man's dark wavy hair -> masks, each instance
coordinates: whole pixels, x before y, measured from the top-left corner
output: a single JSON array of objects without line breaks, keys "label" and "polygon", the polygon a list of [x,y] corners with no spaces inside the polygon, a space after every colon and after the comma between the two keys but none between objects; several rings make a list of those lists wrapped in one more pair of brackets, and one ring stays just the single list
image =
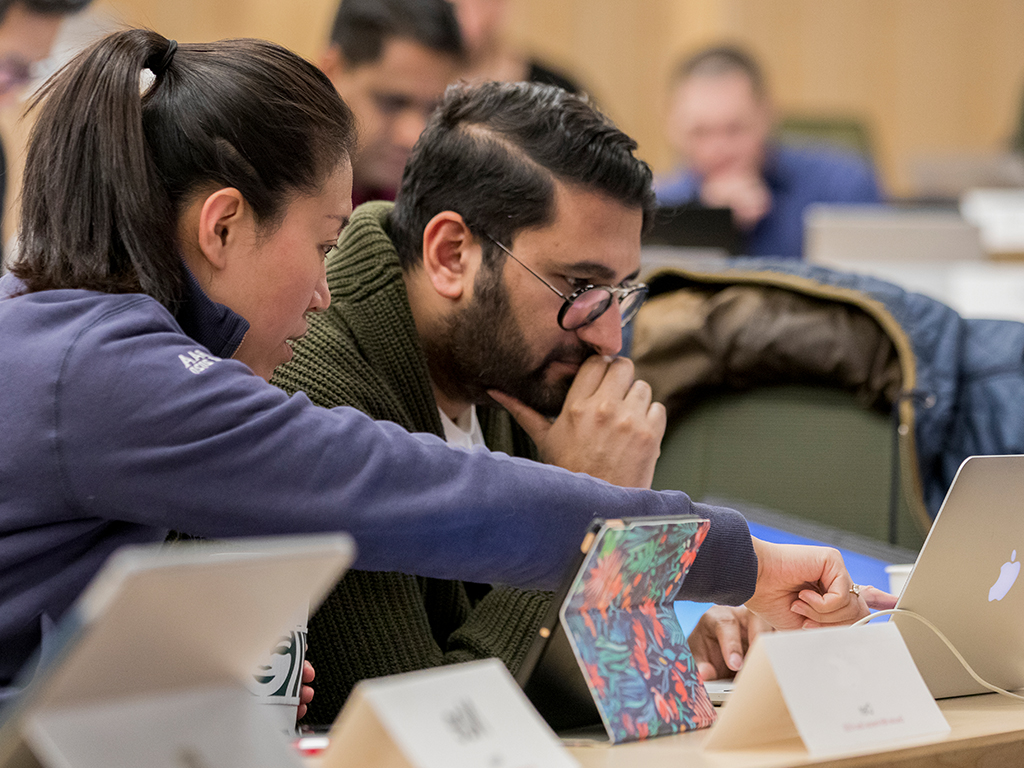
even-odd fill
[{"label": "man's dark wavy hair", "polygon": [[522,82],[451,86],[418,141],[407,164],[389,225],[404,270],[422,263],[421,242],[426,224],[439,212],[449,210],[460,213],[470,228],[482,241],[485,264],[498,257],[485,234],[509,245],[523,228],[548,225],[554,218],[554,181],[602,193],[628,207],[643,210],[645,228],[655,209],[651,169],[633,154],[638,145],[582,97],[548,85]]}]

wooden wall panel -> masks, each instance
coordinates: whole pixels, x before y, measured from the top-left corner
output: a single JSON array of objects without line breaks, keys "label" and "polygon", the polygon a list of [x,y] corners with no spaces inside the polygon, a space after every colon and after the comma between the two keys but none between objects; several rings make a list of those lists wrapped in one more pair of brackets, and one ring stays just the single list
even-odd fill
[{"label": "wooden wall panel", "polygon": [[[781,111],[811,114],[859,114],[871,127],[883,180],[894,193],[911,192],[907,166],[916,154],[941,152],[990,151],[1002,147],[1015,126],[1024,85],[1024,0],[731,0],[511,0],[509,36],[544,59],[573,73],[591,90],[600,106],[640,143],[640,154],[658,170],[667,170],[672,160],[662,133],[665,84],[671,66],[680,55],[717,40],[728,39],[747,44],[765,64]],[[273,39],[314,60],[324,45],[337,0],[215,0],[96,0],[94,11],[129,25],[147,25],[182,41],[249,35]],[[6,115],[1,123],[12,158],[12,192],[16,194],[18,165],[25,128]]]},{"label": "wooden wall panel", "polygon": [[[563,61],[574,64],[613,117],[640,140],[643,153],[656,169],[665,169],[671,160],[660,130],[663,87],[671,62],[678,54],[719,38],[746,43],[762,60],[771,78],[781,111],[860,114],[872,128],[884,178],[894,192],[909,192],[908,164],[916,153],[997,150],[1013,130],[1024,80],[1024,4],[1018,0],[862,0],[676,0],[620,0],[616,13],[603,18],[592,12],[587,25],[602,28],[604,37],[618,35],[622,48],[633,52],[611,58],[596,55],[568,29],[554,30],[529,21],[542,14],[549,0],[519,0],[517,11],[521,18],[516,30],[527,45],[546,50],[561,47]],[[643,32],[622,24],[623,16],[639,19]],[[591,4],[566,2],[586,14]],[[578,26],[585,23],[574,17],[568,23]]]},{"label": "wooden wall panel", "polygon": [[277,0],[175,0],[171,3],[160,0],[97,0],[99,8],[113,15],[129,26],[148,26],[165,35],[183,41],[204,41],[229,37],[261,37],[281,43],[309,58],[317,57],[326,41],[338,0],[299,0],[294,3]]}]

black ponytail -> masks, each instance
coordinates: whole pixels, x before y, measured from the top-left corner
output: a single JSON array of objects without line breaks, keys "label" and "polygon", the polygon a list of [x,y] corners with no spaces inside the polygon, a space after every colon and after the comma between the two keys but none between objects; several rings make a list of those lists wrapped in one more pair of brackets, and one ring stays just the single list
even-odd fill
[{"label": "black ponytail", "polygon": [[[111,35],[84,51],[46,84],[31,106],[42,107],[31,136],[22,194],[21,248],[12,269],[32,291],[73,287],[108,292],[144,292],[172,308],[181,295],[184,275],[177,239],[177,217],[191,196],[212,185],[236,187],[245,196],[261,226],[272,227],[294,194],[316,192],[330,173],[351,157],[355,143],[354,118],[327,78],[312,65],[278,45],[258,40],[235,40],[175,46],[154,31],[130,30]],[[146,69],[151,83],[140,77]]]}]

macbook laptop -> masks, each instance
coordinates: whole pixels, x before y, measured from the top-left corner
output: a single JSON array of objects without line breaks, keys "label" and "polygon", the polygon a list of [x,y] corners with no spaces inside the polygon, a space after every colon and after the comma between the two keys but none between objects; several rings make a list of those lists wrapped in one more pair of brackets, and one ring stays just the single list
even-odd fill
[{"label": "macbook laptop", "polygon": [[944,208],[907,208],[883,205],[836,205],[816,204],[808,208],[805,214],[805,260],[833,268],[860,271],[877,263],[926,263],[979,260],[985,257],[978,227],[965,220],[958,211]]},{"label": "macbook laptop", "polygon": [[[932,621],[948,638],[984,681],[1008,690],[1024,689],[1024,579],[1019,579],[1024,548],[1024,455],[969,457],[960,466],[896,606],[914,612]],[[890,619],[896,623],[931,693],[937,698],[988,692],[974,681],[932,631],[912,617],[896,615]]]},{"label": "macbook laptop", "polygon": [[911,158],[909,167],[910,179],[916,196],[956,200],[968,190],[980,188],[1011,188],[1024,186],[1024,159],[1016,152],[961,153],[927,154]]}]

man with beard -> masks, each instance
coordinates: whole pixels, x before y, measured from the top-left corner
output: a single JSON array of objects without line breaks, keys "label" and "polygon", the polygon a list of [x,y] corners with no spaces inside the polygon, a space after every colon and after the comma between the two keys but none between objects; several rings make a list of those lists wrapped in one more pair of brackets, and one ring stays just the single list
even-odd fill
[{"label": "man with beard", "polygon": [[[632,154],[637,144],[578,97],[549,86],[518,82],[451,87],[411,154],[395,204],[374,201],[358,208],[326,265],[332,306],[311,319],[308,334],[294,345],[293,361],[279,369],[273,381],[288,391],[302,391],[325,408],[348,405],[419,432],[431,432],[469,450],[496,450],[553,463],[625,486],[649,486],[665,425],[665,412],[644,382],[634,381],[632,363],[618,357],[622,328],[643,302],[645,287],[634,282],[640,267],[640,234],[653,205],[650,169]],[[316,691],[306,723],[330,724],[359,679],[484,657],[499,657],[513,672],[518,668],[551,599],[548,593],[419,578],[408,574],[356,572],[347,573],[309,623],[308,657],[317,670]]]}]

